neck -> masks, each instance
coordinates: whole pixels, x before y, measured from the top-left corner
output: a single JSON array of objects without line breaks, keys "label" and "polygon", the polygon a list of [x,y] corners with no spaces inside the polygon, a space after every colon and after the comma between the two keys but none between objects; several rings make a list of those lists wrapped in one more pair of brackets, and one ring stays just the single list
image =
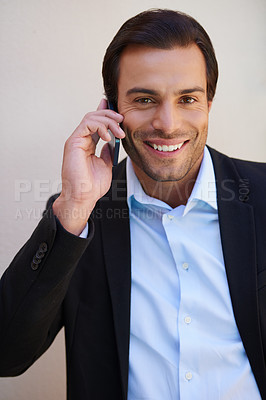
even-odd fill
[{"label": "neck", "polygon": [[132,162],[135,173],[145,193],[151,197],[156,198],[175,208],[181,205],[186,205],[189,198],[193,189],[199,171],[202,158],[190,169],[186,176],[179,180],[173,181],[169,181],[163,182],[157,181],[151,178],[142,170],[138,166]]}]

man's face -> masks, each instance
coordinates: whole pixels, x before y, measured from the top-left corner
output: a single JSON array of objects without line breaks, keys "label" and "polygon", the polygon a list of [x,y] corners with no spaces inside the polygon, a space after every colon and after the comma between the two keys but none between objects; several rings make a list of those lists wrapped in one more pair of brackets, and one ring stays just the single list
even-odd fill
[{"label": "man's face", "polygon": [[164,182],[169,181],[178,181],[185,177],[189,179],[196,177],[202,158],[207,137],[209,105],[207,99],[207,88],[205,60],[199,48],[194,44],[186,48],[179,47],[169,50],[164,50],[138,46],[128,46],[121,55],[118,85],[118,112],[124,116],[123,127],[126,133],[126,137],[123,141],[124,148],[132,160],[135,171],[138,178]]}]

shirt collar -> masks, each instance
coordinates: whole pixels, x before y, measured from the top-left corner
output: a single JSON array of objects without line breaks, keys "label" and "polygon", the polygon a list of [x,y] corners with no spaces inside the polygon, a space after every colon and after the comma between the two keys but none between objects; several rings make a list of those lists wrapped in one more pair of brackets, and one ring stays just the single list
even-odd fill
[{"label": "shirt collar", "polygon": [[215,176],[214,169],[210,153],[207,147],[205,145],[204,153],[200,169],[194,186],[191,194],[188,200],[186,207],[189,208],[190,204],[196,201],[202,201],[204,202],[216,210],[217,210],[217,198]]},{"label": "shirt collar", "polygon": [[[191,194],[185,207],[183,206],[185,215],[191,208],[195,207],[196,202],[203,201],[217,211],[216,187],[214,170],[212,160],[208,149],[206,146],[198,175]],[[153,205],[172,210],[172,207],[162,201],[147,195],[144,191],[137,177],[136,177],[132,163],[129,157],[127,159],[127,166],[126,170],[127,176],[127,201],[130,210],[131,208],[131,203],[133,198],[144,205]]]}]

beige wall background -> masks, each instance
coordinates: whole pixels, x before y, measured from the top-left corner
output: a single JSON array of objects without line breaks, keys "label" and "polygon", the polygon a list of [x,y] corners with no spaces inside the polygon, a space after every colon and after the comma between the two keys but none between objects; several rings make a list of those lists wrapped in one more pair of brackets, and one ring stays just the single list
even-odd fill
[{"label": "beige wall background", "polygon": [[[192,0],[188,2],[176,0],[96,0],[0,0],[0,132],[1,136],[0,157],[1,190],[0,273],[4,271],[16,253],[29,236],[41,217],[42,210],[49,195],[60,190],[60,169],[64,142],[78,124],[86,112],[96,108],[102,96],[101,63],[106,46],[124,21],[139,12],[152,7],[173,8],[189,13],[203,25],[212,39],[220,67],[220,75],[217,92],[210,118],[209,144],[231,156],[258,161],[266,161],[266,51],[265,0]],[[48,352],[21,377],[0,379],[0,400],[59,400],[65,398],[65,374],[64,339],[62,331]]]}]

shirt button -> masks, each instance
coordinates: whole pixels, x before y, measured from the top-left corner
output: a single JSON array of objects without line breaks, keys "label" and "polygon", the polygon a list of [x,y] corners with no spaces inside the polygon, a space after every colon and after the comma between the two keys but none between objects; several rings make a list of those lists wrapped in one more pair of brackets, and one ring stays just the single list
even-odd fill
[{"label": "shirt button", "polygon": [[169,220],[173,220],[175,218],[173,217],[175,216],[171,215],[168,214],[167,216]]},{"label": "shirt button", "polygon": [[189,382],[192,378],[192,373],[191,372],[187,372],[185,375],[185,377]]},{"label": "shirt button", "polygon": [[190,324],[191,322],[191,317],[187,316],[186,315],[185,319],[184,319],[186,324]]},{"label": "shirt button", "polygon": [[183,263],[183,265],[182,265],[184,270],[188,270],[189,266],[189,264],[187,263]]}]

